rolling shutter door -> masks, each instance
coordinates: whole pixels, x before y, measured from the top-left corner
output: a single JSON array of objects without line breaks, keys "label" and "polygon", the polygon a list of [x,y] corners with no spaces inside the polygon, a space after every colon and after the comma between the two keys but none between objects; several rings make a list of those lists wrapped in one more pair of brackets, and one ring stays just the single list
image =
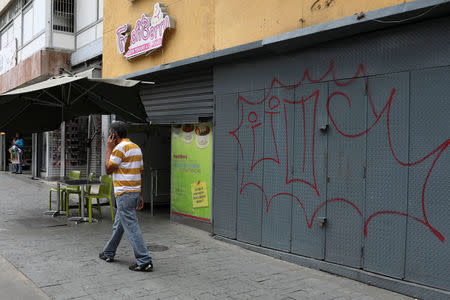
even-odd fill
[{"label": "rolling shutter door", "polygon": [[155,124],[197,123],[199,122],[199,118],[212,117],[213,113],[213,74],[211,69],[206,71],[184,74],[183,77],[179,76],[173,78],[155,79],[155,85],[146,85],[142,87],[141,96],[145,109],[150,121]]}]

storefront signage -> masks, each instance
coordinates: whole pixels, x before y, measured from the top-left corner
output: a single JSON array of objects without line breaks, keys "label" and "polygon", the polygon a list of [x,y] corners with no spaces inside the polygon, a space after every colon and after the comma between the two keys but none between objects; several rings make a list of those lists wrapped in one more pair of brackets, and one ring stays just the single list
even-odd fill
[{"label": "storefront signage", "polygon": [[[142,14],[141,18],[137,20],[134,28],[130,34],[131,25],[127,24],[120,26],[116,31],[117,51],[118,49],[119,54],[123,54],[125,58],[129,59],[146,53],[150,53],[161,47],[163,44],[163,38],[165,30],[169,28],[175,28],[174,18],[168,15],[165,5],[157,2],[154,6],[153,16],[151,18],[146,14]],[[129,45],[128,49],[125,48],[129,39]]]},{"label": "storefront signage", "polygon": [[199,124],[193,124],[175,125],[172,127],[171,178],[171,203],[172,213],[178,215],[210,222],[211,218],[211,196],[212,188],[211,184],[212,174],[212,123],[201,123]]},{"label": "storefront signage", "polygon": [[0,50],[0,75],[5,73],[11,69],[16,65],[16,60],[17,48],[15,40],[14,42],[5,47]]},{"label": "storefront signage", "polygon": [[207,186],[206,182],[200,182],[196,183],[192,183],[191,186],[192,199],[193,203],[193,208],[209,207],[208,200],[208,195]]}]

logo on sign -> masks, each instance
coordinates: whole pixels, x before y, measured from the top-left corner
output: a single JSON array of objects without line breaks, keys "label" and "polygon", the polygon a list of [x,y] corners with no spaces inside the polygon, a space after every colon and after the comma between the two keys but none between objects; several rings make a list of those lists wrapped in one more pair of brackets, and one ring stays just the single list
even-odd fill
[{"label": "logo on sign", "polygon": [[[157,2],[154,6],[154,12],[151,18],[146,14],[142,14],[141,18],[136,21],[135,27],[130,34],[131,24],[126,24],[117,28],[116,33],[117,49],[119,53],[124,55],[128,59],[147,53],[150,53],[161,47],[163,43],[163,38],[165,30],[169,28],[175,28],[174,18],[168,15],[166,8],[163,4]],[[130,37],[130,43],[128,49],[126,49],[126,45],[129,37]]]}]

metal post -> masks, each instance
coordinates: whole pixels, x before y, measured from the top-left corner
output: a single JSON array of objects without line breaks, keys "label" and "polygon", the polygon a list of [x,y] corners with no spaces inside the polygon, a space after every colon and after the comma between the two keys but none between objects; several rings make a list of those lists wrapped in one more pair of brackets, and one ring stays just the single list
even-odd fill
[{"label": "metal post", "polygon": [[[152,168],[150,171],[150,198],[151,212],[151,216],[155,215],[153,214],[154,194],[154,178],[153,173],[154,175],[154,171]],[[142,186],[141,188],[143,188]]]},{"label": "metal post", "polygon": [[0,171],[6,171],[6,147],[5,138],[5,134],[1,133],[3,134],[0,134],[0,152],[1,150],[0,157]]},{"label": "metal post", "polygon": [[32,178],[34,178],[38,177],[38,135],[37,133],[32,133]]},{"label": "metal post", "polygon": [[51,155],[50,152],[50,140],[49,136],[50,136],[49,132],[45,132],[44,139],[45,137],[46,143],[46,147],[45,151],[46,159],[46,164],[45,168],[46,172],[46,176],[49,176],[50,170],[50,165],[51,167],[50,160]]},{"label": "metal post", "polygon": [[65,152],[66,154],[65,147],[65,124],[66,124],[64,120],[61,124],[61,150],[60,169],[60,177],[65,177],[66,172],[65,159]]},{"label": "metal post", "polygon": [[89,176],[91,164],[91,157],[92,149],[91,136],[92,118],[92,117],[90,114],[88,117],[88,132],[87,137],[88,143],[87,148],[88,146],[87,153],[87,161],[86,172],[86,176]]}]

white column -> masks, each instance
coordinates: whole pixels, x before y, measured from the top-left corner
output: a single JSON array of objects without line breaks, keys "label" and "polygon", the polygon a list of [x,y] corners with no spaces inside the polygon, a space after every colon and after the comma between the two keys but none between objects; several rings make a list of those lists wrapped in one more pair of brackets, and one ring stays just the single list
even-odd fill
[{"label": "white column", "polygon": [[101,141],[101,175],[105,175],[106,174],[105,167],[104,163],[106,158],[106,145],[107,139],[109,135],[109,130],[111,122],[111,116],[109,115],[102,115],[102,120]]},{"label": "white column", "polygon": [[[86,173],[86,177],[88,176],[91,171],[91,160],[92,148],[92,144],[93,143],[88,144],[88,146],[87,153]],[[89,142],[91,138],[91,131],[92,121],[92,117],[90,114],[88,117],[88,122],[87,137],[88,143],[90,143]]]},{"label": "white column", "polygon": [[46,2],[46,10],[45,8],[46,14],[46,27],[45,31],[46,31],[45,37],[46,41],[46,48],[52,48],[53,44],[53,32],[52,28],[53,24],[53,11],[52,0],[45,0]]},{"label": "white column", "polygon": [[50,176],[50,171],[51,163],[50,163],[52,159],[50,149],[50,140],[49,136],[50,136],[49,132],[45,132],[44,137],[46,140],[46,145],[45,154],[47,158],[46,161],[46,172],[47,176]]},{"label": "white column", "polygon": [[0,157],[0,171],[6,171],[6,152],[5,154],[6,149],[5,136],[4,134],[0,134],[0,152],[1,150]]},{"label": "white column", "polygon": [[38,159],[38,134],[36,133],[32,133],[32,167],[31,165],[32,173],[32,178],[35,178],[39,176]]}]

